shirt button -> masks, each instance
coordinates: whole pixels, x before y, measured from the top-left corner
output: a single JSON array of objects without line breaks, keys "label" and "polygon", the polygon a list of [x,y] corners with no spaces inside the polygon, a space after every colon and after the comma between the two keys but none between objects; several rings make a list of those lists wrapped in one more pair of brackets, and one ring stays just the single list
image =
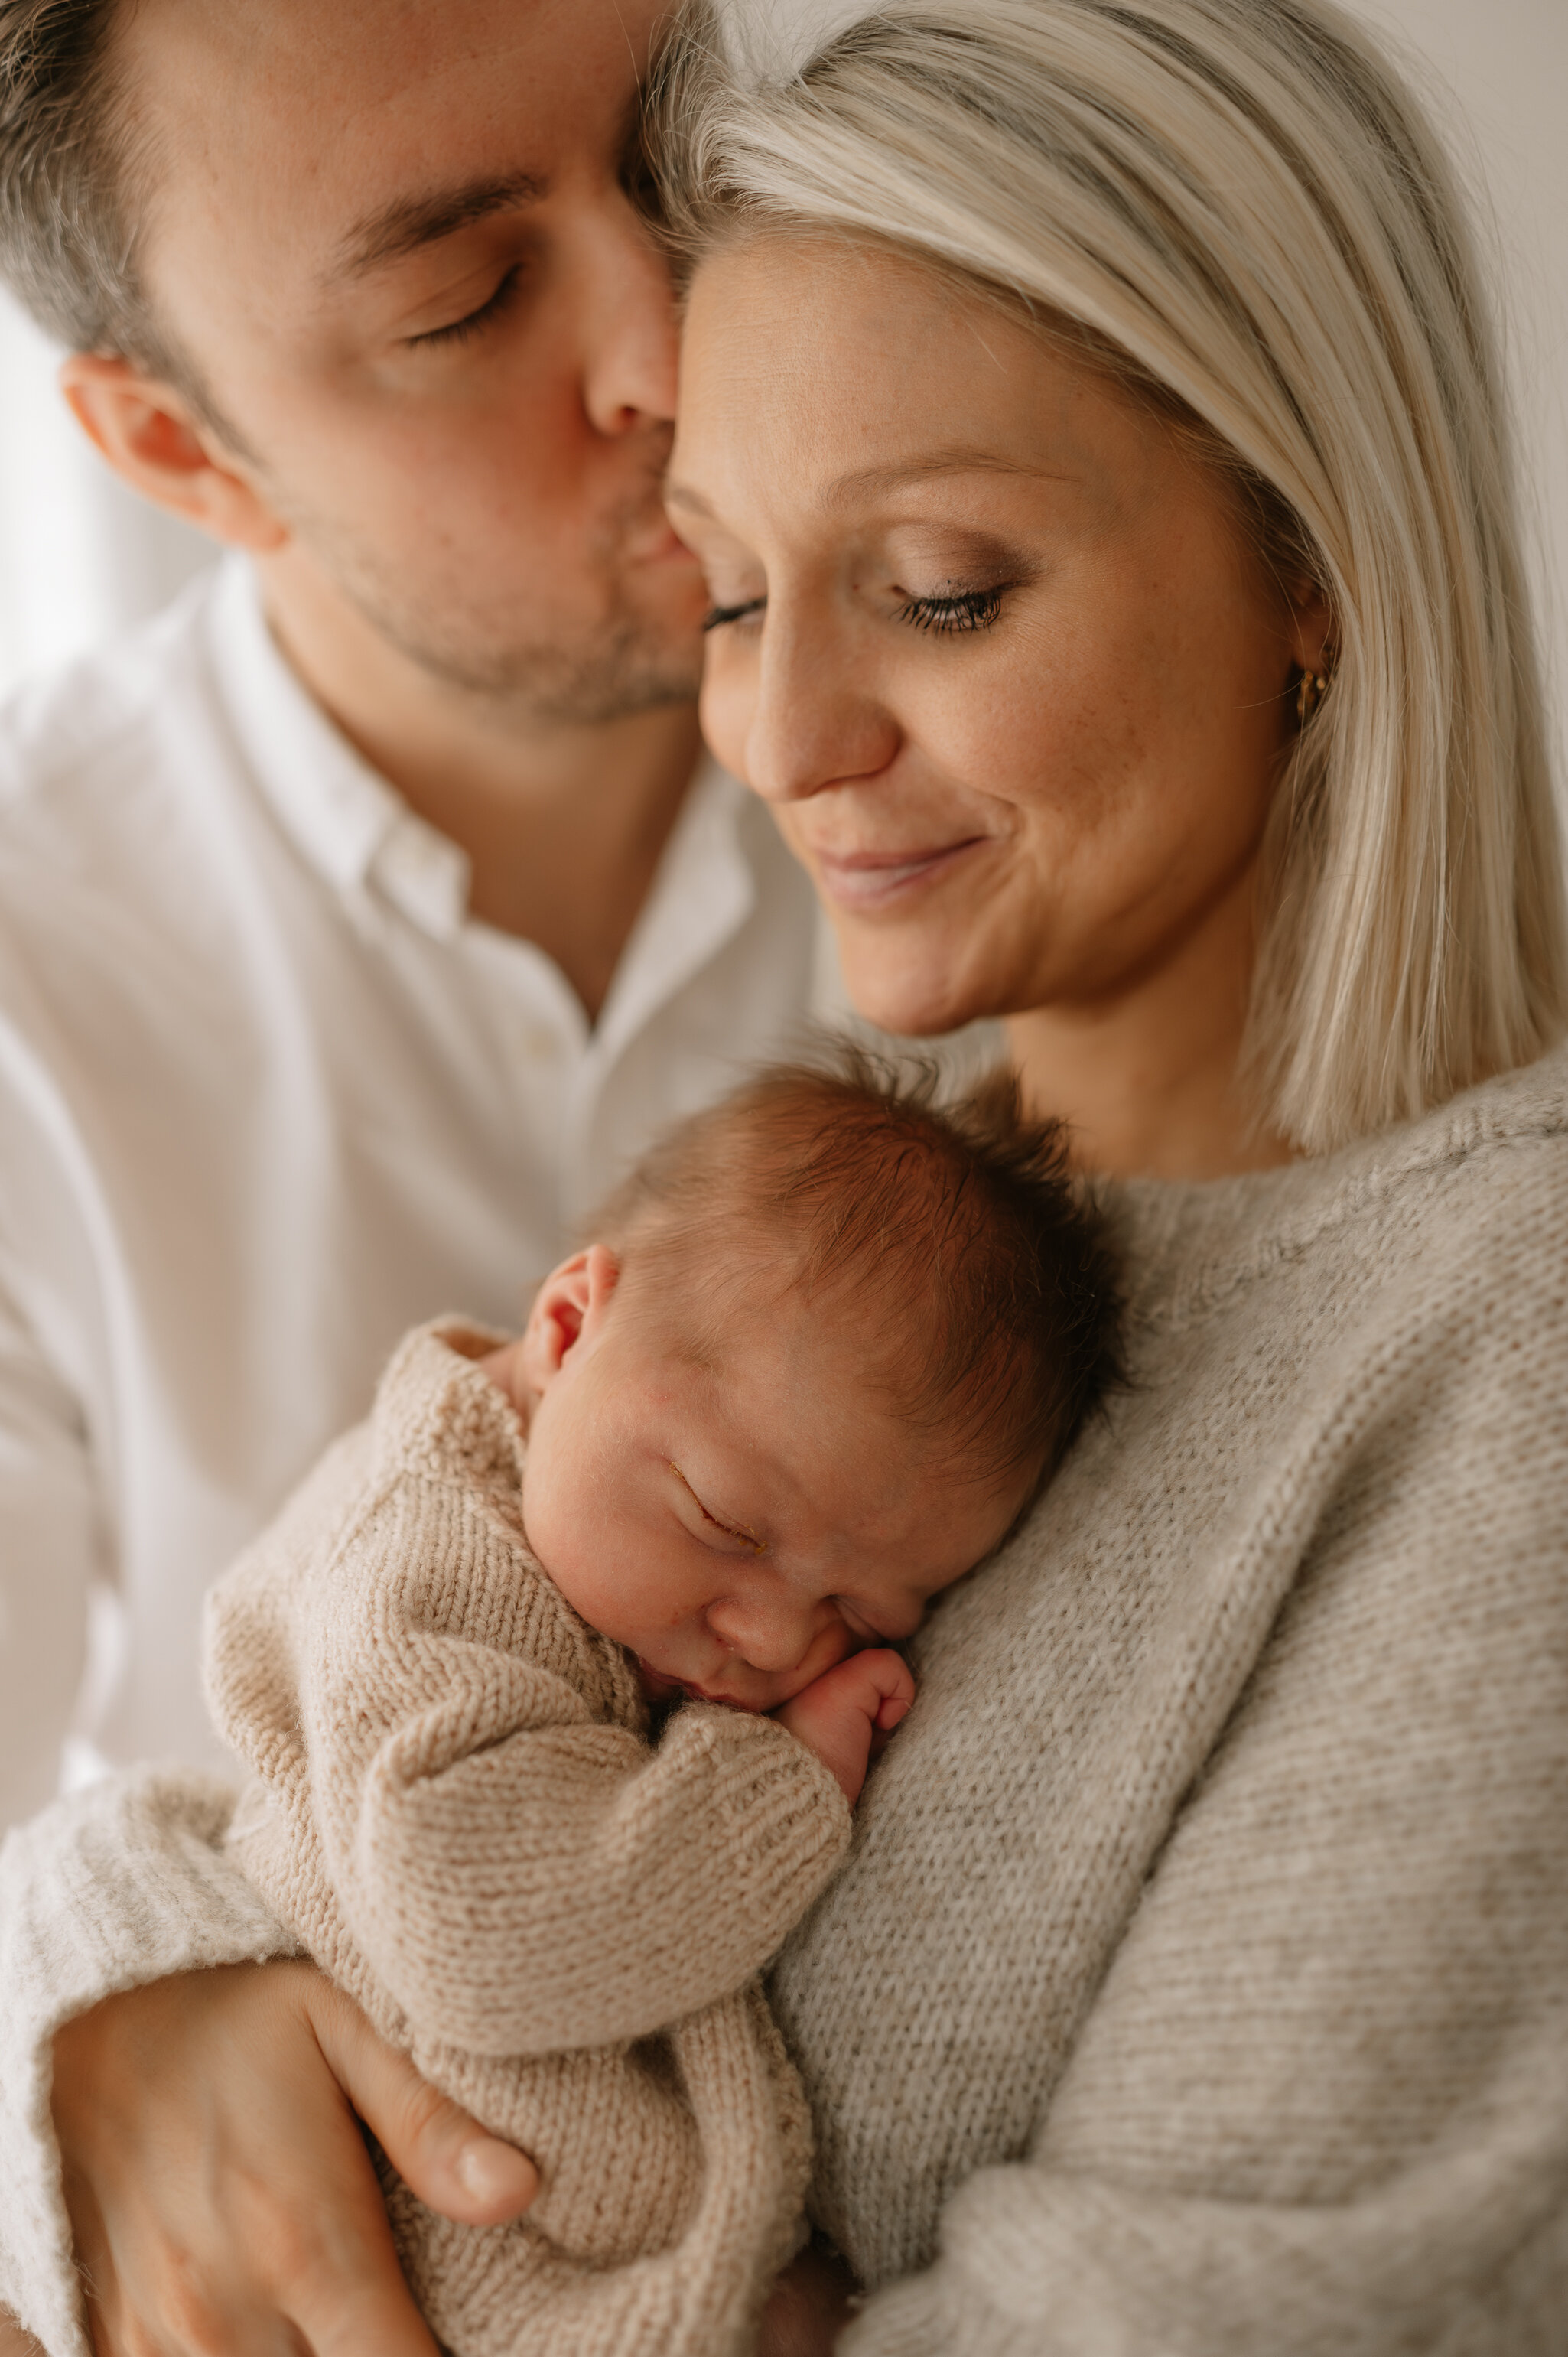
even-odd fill
[{"label": "shirt button", "polygon": [[521,1032],[520,1044],[524,1054],[532,1060],[542,1062],[555,1060],[559,1052],[559,1042],[552,1031],[542,1027],[529,1027]]}]

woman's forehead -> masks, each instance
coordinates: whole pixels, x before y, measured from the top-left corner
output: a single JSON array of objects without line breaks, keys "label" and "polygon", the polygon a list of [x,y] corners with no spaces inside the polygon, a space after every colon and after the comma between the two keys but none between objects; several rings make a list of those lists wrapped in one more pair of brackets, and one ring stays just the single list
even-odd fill
[{"label": "woman's forehead", "polygon": [[698,273],[688,307],[676,439],[667,490],[678,520],[721,519],[745,497],[806,493],[827,524],[916,497],[925,505],[961,505],[976,486],[998,493],[1056,483],[1118,500],[1132,482],[1173,462],[1165,428],[1101,370],[979,296],[965,301],[947,276],[886,252],[871,254],[821,241],[771,239],[725,249]]}]

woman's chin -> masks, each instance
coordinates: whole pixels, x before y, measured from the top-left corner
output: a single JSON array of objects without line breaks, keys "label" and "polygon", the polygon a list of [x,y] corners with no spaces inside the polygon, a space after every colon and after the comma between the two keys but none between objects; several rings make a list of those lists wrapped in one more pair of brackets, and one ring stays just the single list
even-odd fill
[{"label": "woman's chin", "polygon": [[938,950],[927,943],[924,955],[899,956],[885,933],[868,942],[854,940],[853,927],[836,927],[843,984],[855,1011],[863,1018],[892,1035],[911,1038],[938,1038],[996,1010],[984,993],[966,979],[955,978]]}]

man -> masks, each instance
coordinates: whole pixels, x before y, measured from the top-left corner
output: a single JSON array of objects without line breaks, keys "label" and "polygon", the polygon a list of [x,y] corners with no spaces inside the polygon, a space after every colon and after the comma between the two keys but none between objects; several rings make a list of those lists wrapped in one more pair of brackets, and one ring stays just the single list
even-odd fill
[{"label": "man", "polygon": [[[216,580],[137,640],[23,698],[0,726],[0,1808],[17,1818],[48,1795],[68,1727],[109,1760],[199,1752],[207,1741],[195,1678],[199,1593],[333,1432],[360,1415],[386,1346],[412,1319],[451,1307],[509,1321],[567,1229],[652,1131],[789,1037],[808,1003],[815,932],[809,890],[741,790],[701,763],[693,707],[702,589],[660,510],[674,361],[665,276],[621,175],[657,5],[640,0],[12,0],[0,6],[0,240],[11,282],[72,348],[63,383],[82,423],[121,476],[240,553]],[[59,2115],[100,2348],[431,2348],[397,2276],[359,2133],[321,2054],[420,2190],[458,2216],[510,2215],[532,2173],[425,2092],[312,1974],[288,1964],[123,1998],[96,2053],[57,2051]],[[192,2118],[213,2041],[254,2058],[255,2099]],[[263,2181],[284,2125],[313,2159]],[[150,2084],[189,2139],[145,2126]]]},{"label": "man", "polygon": [[757,810],[700,759],[693,705],[702,589],[659,504],[673,376],[667,285],[620,175],[652,5],[311,5],[279,0],[19,0],[0,11],[8,104],[0,194],[12,279],[78,348],[63,378],[80,418],[120,475],[244,556],[141,640],[25,698],[0,730],[0,1815],[21,1816],[53,1790],[91,1620],[98,1642],[76,1733],[110,1760],[206,1749],[194,1664],[198,1594],[332,1434],[363,1411],[379,1361],[404,1325],[453,1304],[505,1323],[626,1158],[790,1031],[808,999],[811,897]]}]

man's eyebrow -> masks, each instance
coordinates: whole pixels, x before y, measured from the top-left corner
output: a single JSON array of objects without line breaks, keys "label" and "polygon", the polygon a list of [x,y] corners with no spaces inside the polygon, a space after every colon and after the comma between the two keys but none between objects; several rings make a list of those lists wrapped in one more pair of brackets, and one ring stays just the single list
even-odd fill
[{"label": "man's eyebrow", "polygon": [[532,175],[521,174],[477,180],[415,198],[398,199],[357,224],[345,239],[327,275],[332,281],[361,276],[502,211],[537,202],[545,194],[545,184]]}]

